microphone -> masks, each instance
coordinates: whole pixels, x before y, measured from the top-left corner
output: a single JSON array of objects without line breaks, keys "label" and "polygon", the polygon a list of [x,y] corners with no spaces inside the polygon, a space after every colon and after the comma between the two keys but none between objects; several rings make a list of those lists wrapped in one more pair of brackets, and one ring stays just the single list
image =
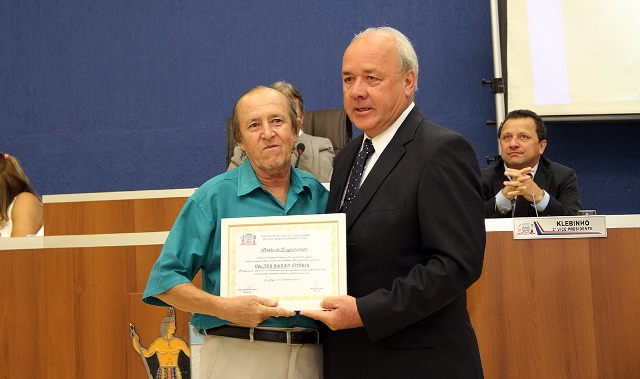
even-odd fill
[{"label": "microphone", "polygon": [[[532,199],[533,207],[535,211],[536,215],[536,217],[540,217],[539,216],[537,208],[537,204],[536,204],[534,191],[532,189]],[[532,179],[533,179],[533,174],[531,173],[527,173],[528,176]]]},{"label": "microphone", "polygon": [[295,168],[298,168],[299,160],[300,162],[300,157],[305,150],[305,146],[303,143],[299,143],[296,148],[297,152],[298,152],[298,156],[295,164]]},{"label": "microphone", "polygon": [[494,162],[501,158],[501,156],[500,155],[496,155],[494,156],[486,156],[486,163],[489,164],[492,162]]},{"label": "microphone", "polygon": [[537,208],[537,205],[535,199],[534,191],[532,189],[532,199],[533,205],[536,215],[536,217],[540,217],[539,216]]}]

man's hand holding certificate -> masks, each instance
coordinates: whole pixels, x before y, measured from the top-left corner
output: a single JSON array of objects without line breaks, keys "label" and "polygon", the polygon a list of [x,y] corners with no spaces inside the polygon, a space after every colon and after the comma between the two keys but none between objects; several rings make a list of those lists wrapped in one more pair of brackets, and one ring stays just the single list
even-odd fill
[{"label": "man's hand holding certificate", "polygon": [[321,310],[320,302],[327,296],[337,296],[346,294],[346,246],[345,215],[340,213],[302,216],[284,216],[222,219],[222,235],[221,296],[226,297],[252,295],[278,300],[278,307],[294,310]]}]

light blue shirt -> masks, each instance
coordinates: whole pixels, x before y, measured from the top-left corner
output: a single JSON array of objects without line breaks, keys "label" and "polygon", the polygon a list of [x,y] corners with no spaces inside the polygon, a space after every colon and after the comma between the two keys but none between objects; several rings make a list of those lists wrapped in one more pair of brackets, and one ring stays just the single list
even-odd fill
[{"label": "light blue shirt", "polygon": [[[205,183],[188,199],[173,225],[158,259],[152,268],[143,299],[147,303],[155,305],[168,305],[153,296],[162,293],[179,284],[190,282],[202,268],[202,287],[204,291],[216,295],[220,294],[221,232],[220,227],[222,218],[296,215],[324,213],[328,197],[328,191],[312,174],[291,167],[291,182],[284,205],[261,185],[248,160],[237,168],[216,176]],[[298,315],[291,317],[268,318],[259,326],[280,327],[318,327],[317,321]],[[216,317],[195,313],[190,323],[200,331],[229,323]]]}]

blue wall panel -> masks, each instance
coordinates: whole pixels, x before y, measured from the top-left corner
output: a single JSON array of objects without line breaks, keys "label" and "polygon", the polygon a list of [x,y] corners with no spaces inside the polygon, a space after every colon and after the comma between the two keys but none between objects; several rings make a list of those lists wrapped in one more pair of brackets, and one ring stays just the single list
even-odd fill
[{"label": "blue wall panel", "polygon": [[[494,99],[480,79],[493,77],[489,2],[468,1],[448,2],[400,0],[307,2],[290,0],[253,2],[171,1],[86,1],[66,0],[47,2],[29,0],[0,2],[0,149],[18,157],[39,193],[46,194],[196,187],[225,169],[225,121],[236,99],[251,87],[284,79],[301,89],[307,110],[342,107],[340,73],[342,53],[355,33],[369,26],[388,25],[400,29],[413,41],[420,61],[419,89],[415,101],[429,118],[461,133],[470,140],[484,168],[485,156],[498,152],[494,129],[484,122],[494,118]],[[585,207],[598,209],[599,213],[640,213],[640,185],[637,149],[640,131],[637,124],[610,125],[592,124],[578,126],[550,125],[548,157],[577,169]]]}]

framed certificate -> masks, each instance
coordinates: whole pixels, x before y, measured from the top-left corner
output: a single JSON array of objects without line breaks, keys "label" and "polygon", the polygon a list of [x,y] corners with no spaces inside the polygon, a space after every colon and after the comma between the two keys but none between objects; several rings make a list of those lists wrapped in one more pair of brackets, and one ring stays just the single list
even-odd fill
[{"label": "framed certificate", "polygon": [[222,219],[221,242],[221,297],[252,295],[278,300],[278,307],[293,310],[321,310],[320,301],[327,296],[346,295],[346,219],[344,213],[331,214],[236,218]]}]

